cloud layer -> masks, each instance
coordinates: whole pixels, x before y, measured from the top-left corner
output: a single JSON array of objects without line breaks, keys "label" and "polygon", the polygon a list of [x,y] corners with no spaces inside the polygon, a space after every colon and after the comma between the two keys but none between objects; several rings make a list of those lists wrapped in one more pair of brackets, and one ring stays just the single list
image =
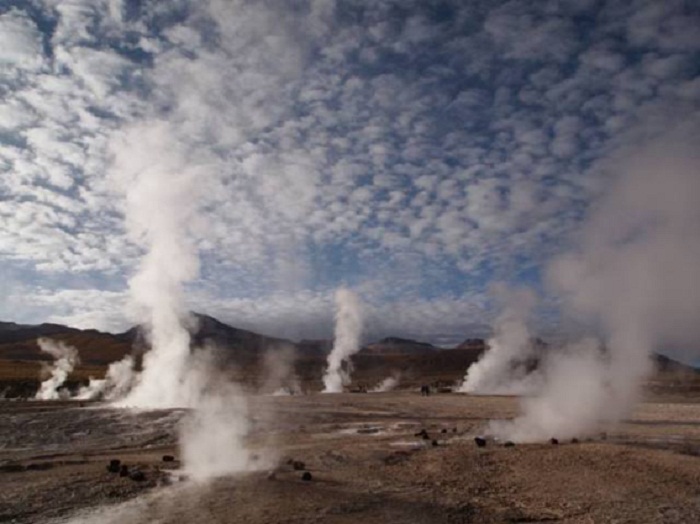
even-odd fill
[{"label": "cloud layer", "polygon": [[331,334],[332,292],[340,284],[354,288],[368,306],[368,333],[401,332],[434,339],[455,338],[492,319],[486,290],[494,279],[538,286],[541,263],[566,245],[591,203],[607,186],[606,158],[641,139],[664,131],[670,121],[697,120],[700,99],[698,13],[689,2],[449,2],[428,6],[420,2],[355,3],[321,0],[292,3],[230,2],[35,1],[0,13],[0,262],[5,278],[0,317],[23,321],[52,320],[115,329],[131,321],[122,314],[128,278],[141,256],[124,221],[125,189],[111,176],[115,144],[128,144],[129,131],[157,121],[169,139],[156,144],[132,143],[134,163],[152,155],[175,174],[190,173],[197,177],[197,219],[188,225],[203,255],[200,278],[187,289],[188,305],[241,325],[296,337]]}]

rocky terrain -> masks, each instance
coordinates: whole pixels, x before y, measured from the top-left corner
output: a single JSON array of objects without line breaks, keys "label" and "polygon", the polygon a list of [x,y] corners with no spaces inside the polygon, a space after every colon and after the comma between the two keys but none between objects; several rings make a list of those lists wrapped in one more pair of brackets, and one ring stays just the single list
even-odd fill
[{"label": "rocky terrain", "polygon": [[[248,440],[261,465],[249,471],[204,482],[186,481],[186,467],[180,463],[176,434],[182,410],[137,412],[74,402],[1,402],[0,440],[0,521],[23,523],[143,523],[150,522],[325,523],[428,523],[587,522],[694,523],[700,519],[700,405],[688,397],[681,402],[646,402],[626,422],[602,435],[580,441],[509,446],[490,440],[481,448],[473,441],[488,418],[512,416],[517,410],[517,399],[446,394],[422,397],[415,391],[385,393],[254,397],[249,400],[255,424]],[[111,458],[144,475],[136,479],[107,471]],[[175,460],[163,462],[164,455],[171,455]]]}]

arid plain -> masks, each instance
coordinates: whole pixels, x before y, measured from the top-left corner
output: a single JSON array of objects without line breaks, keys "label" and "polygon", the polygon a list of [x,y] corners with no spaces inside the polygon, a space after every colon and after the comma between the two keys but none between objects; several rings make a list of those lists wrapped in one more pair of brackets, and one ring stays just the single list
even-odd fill
[{"label": "arid plain", "polygon": [[[700,522],[700,402],[688,394],[649,395],[629,419],[609,432],[579,441],[508,446],[491,440],[482,448],[473,441],[489,419],[514,417],[519,407],[517,398],[439,394],[423,397],[414,389],[378,394],[316,394],[274,397],[256,396],[249,398],[253,425],[248,441],[253,460],[252,471],[205,482],[187,480],[181,468],[176,432],[184,410],[136,411],[111,408],[101,403],[1,401],[0,454],[0,521],[22,523],[55,522],[87,523],[120,522],[354,523],[565,522]],[[138,481],[106,470],[111,459],[118,459],[132,471],[142,471],[145,479]],[[163,462],[163,455],[173,455],[175,461]],[[307,471],[312,480],[301,480]]]}]

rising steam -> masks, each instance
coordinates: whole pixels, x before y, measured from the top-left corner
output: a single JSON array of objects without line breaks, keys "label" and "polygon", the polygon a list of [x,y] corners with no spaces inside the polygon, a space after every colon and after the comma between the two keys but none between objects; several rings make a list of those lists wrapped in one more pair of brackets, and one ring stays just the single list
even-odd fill
[{"label": "rising steam", "polygon": [[478,360],[469,367],[463,383],[458,391],[475,394],[524,394],[532,391],[537,384],[538,375],[531,372],[530,363],[537,355],[537,348],[528,327],[528,321],[536,300],[534,293],[526,288],[509,289],[502,285],[494,287],[494,293],[499,302],[505,305],[503,311],[497,319],[495,325],[495,334],[488,342],[488,349]]},{"label": "rising steam", "polygon": [[397,386],[399,382],[399,375],[392,375],[384,379],[376,386],[369,391],[372,393],[377,393],[388,392],[394,390]]},{"label": "rising steam", "polygon": [[143,371],[137,384],[123,401],[124,405],[153,408],[186,407],[194,405],[197,392],[189,378],[190,336],[185,323],[187,318],[182,292],[183,285],[197,276],[199,267],[198,255],[191,232],[191,224],[196,220],[198,187],[196,181],[197,167],[182,167],[188,165],[180,155],[182,149],[170,132],[167,124],[155,122],[129,128],[113,143],[114,159],[113,175],[126,194],[126,215],[130,236],[147,249],[136,274],[129,282],[131,298],[140,318],[145,320],[151,350],[144,355]]},{"label": "rising steam", "polygon": [[80,389],[77,398],[84,400],[99,399],[110,400],[115,400],[123,398],[132,388],[137,378],[134,369],[134,358],[130,355],[128,355],[121,360],[110,364],[104,379],[90,379],[89,385]]},{"label": "rising steam", "polygon": [[352,368],[350,357],[360,350],[360,339],[362,328],[362,319],[360,303],[356,294],[345,288],[339,288],[335,295],[336,311],[335,322],[335,336],[334,345],[327,359],[327,368],[323,377],[324,393],[335,393],[342,392],[344,387],[350,383],[350,375]]},{"label": "rising steam", "polygon": [[545,382],[538,395],[524,401],[522,414],[513,421],[491,424],[492,434],[513,440],[536,441],[554,436],[568,437],[591,432],[626,415],[637,400],[642,382],[652,369],[650,354],[661,349],[697,349],[700,344],[700,286],[700,155],[697,147],[700,125],[694,124],[662,141],[629,151],[609,166],[618,174],[615,183],[603,196],[583,227],[580,248],[555,260],[549,267],[548,278],[555,288],[561,291],[572,311],[598,326],[604,337],[604,344],[588,339],[551,354],[543,368]]},{"label": "rising steam", "polygon": [[50,355],[54,358],[54,361],[48,370],[50,377],[42,382],[39,389],[36,394],[35,398],[39,400],[55,400],[64,397],[59,390],[75,367],[80,361],[78,352],[75,347],[69,346],[60,341],[57,342],[46,338],[39,338],[37,341],[41,351]]}]

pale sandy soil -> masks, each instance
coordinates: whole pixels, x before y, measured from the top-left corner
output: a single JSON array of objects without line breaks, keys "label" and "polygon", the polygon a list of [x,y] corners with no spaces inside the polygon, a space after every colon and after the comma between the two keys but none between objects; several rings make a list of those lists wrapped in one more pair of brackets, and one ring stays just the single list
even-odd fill
[{"label": "pale sandy soil", "polygon": [[[630,419],[602,439],[572,443],[503,446],[493,442],[479,449],[472,440],[487,420],[517,414],[517,399],[502,397],[473,397],[451,394],[422,397],[412,391],[380,394],[313,395],[294,397],[255,397],[251,404],[257,420],[250,444],[266,460],[273,451],[278,468],[272,479],[267,469],[200,483],[185,481],[166,485],[171,469],[177,475],[179,463],[162,463],[162,454],[177,454],[177,425],[183,411],[131,413],[94,404],[17,402],[0,402],[0,522],[148,523],[371,523],[550,522],[593,523],[700,522],[700,405],[691,400],[642,404]],[[138,482],[105,471],[110,457],[144,470],[146,481]],[[301,460],[314,479],[305,483],[286,460]],[[414,436],[420,429],[427,429],[429,440]]]}]

